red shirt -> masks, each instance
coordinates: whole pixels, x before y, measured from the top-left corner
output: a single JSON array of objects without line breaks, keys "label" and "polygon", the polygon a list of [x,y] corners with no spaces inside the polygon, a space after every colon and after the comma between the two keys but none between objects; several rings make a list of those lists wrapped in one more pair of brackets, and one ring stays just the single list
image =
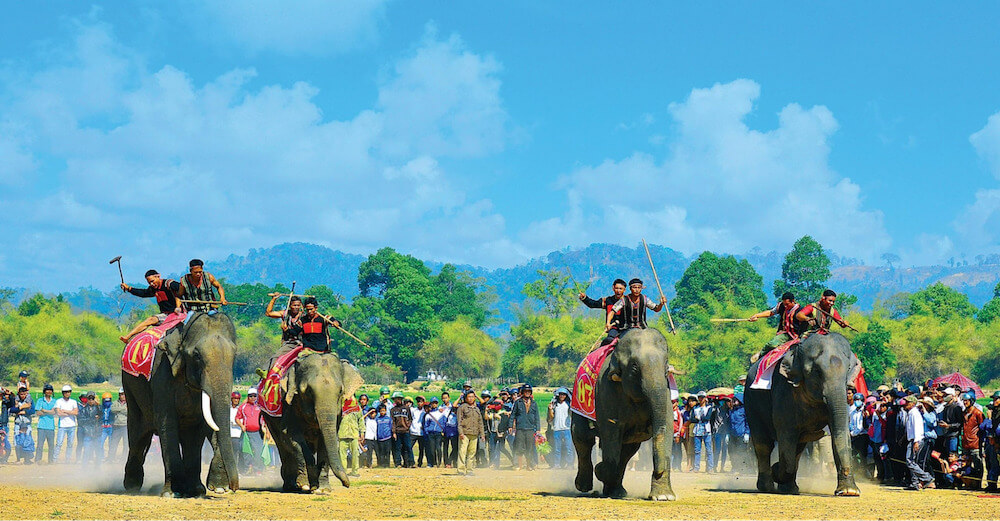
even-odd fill
[{"label": "red shirt", "polygon": [[236,418],[242,422],[247,432],[260,432],[260,419],[261,411],[256,403],[245,402],[237,408]]},{"label": "red shirt", "polygon": [[[813,312],[813,304],[809,304],[799,310],[806,315],[811,315]],[[838,311],[835,308],[832,313],[827,313],[831,316],[836,320],[841,321],[843,320]],[[822,311],[826,311],[821,309],[820,317],[822,315]]]}]

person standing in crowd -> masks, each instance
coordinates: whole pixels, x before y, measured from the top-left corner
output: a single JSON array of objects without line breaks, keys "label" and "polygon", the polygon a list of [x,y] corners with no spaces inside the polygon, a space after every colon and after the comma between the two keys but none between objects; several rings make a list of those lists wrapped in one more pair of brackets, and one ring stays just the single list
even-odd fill
[{"label": "person standing in crowd", "polygon": [[243,451],[245,453],[248,444],[250,453],[247,459],[247,473],[252,468],[257,475],[261,475],[264,469],[262,457],[263,447],[263,438],[260,431],[261,425],[261,410],[256,402],[257,396],[257,390],[251,387],[248,391],[247,400],[238,408],[235,419],[244,436]]},{"label": "person standing in crowd", "polygon": [[956,398],[956,393],[953,388],[945,388],[943,399],[945,403],[944,407],[939,417],[939,425],[942,429],[942,433],[939,436],[939,450],[942,459],[947,460],[947,457],[950,453],[958,451],[958,440],[962,432],[962,426],[964,422],[964,416],[961,405]]},{"label": "person standing in crowd", "polygon": [[972,472],[969,476],[972,488],[977,490],[981,488],[981,481],[984,473],[979,432],[979,425],[984,421],[984,415],[976,405],[974,392],[970,391],[962,396],[964,407],[964,419],[961,440],[962,451],[972,467]]},{"label": "person standing in crowd", "polygon": [[[111,404],[112,422],[112,433],[109,445],[109,450],[106,459],[107,462],[124,460],[128,452],[127,422],[128,414],[125,392],[123,388],[119,388],[118,393],[118,399]],[[118,455],[118,447],[120,443],[123,448],[121,456]]]},{"label": "person standing in crowd", "polygon": [[11,408],[13,410],[15,398],[14,393],[9,389],[0,387],[0,430],[7,432],[9,427]]},{"label": "person standing in crowd", "polygon": [[[459,438],[457,408],[454,404],[450,404],[446,407],[442,405],[441,410],[445,417],[445,424],[443,433],[442,458],[445,463],[445,468],[454,468],[457,464],[459,445]],[[448,394],[443,392],[442,397]]]},{"label": "person standing in crowd", "polygon": [[471,391],[464,394],[464,402],[458,409],[457,415],[459,436],[459,445],[457,469],[460,475],[472,475],[479,440],[483,435],[483,419],[476,402],[476,396]]},{"label": "person standing in crowd", "polygon": [[673,418],[673,427],[671,451],[671,467],[673,470],[682,471],[683,451],[682,444],[683,446],[684,427],[683,416],[679,408],[677,399],[671,400]]},{"label": "person standing in crowd", "polygon": [[361,465],[369,469],[373,467],[373,456],[376,451],[377,429],[377,420],[376,422],[377,409],[373,407],[368,407],[364,412],[365,429],[362,444]]},{"label": "person standing in crowd", "polygon": [[520,396],[514,403],[511,418],[515,432],[515,456],[518,460],[515,464],[515,471],[520,469],[520,458],[524,457],[526,466],[529,471],[534,471],[537,464],[537,448],[535,442],[535,435],[539,433],[540,423],[540,418],[537,403],[533,397],[533,389],[528,383],[521,387]]},{"label": "person standing in crowd", "polygon": [[43,388],[43,395],[36,403],[36,412],[38,416],[37,424],[38,440],[35,461],[40,462],[45,446],[48,445],[47,460],[48,465],[54,463],[55,451],[55,439],[56,419],[55,408],[57,400],[54,397],[54,387],[50,384],[45,384]]},{"label": "person standing in crowd", "polygon": [[[111,392],[102,393],[101,402],[101,431],[100,440],[98,444],[97,460],[101,462],[109,461],[107,455],[110,453],[110,441],[113,435],[113,430],[114,414],[112,408],[113,402]],[[107,452],[105,448],[107,444]]]},{"label": "person standing in crowd", "polygon": [[925,488],[934,488],[934,481],[932,476],[925,471],[919,460],[919,456],[924,440],[924,422],[922,414],[916,406],[917,398],[913,395],[908,395],[904,406],[907,444],[906,462],[911,474],[911,482],[909,488],[913,490],[921,490]]},{"label": "person standing in crowd", "polygon": [[1000,391],[997,391],[992,394],[990,404],[987,406],[990,411],[989,426],[983,434],[984,438],[984,449],[986,461],[986,466],[988,470],[986,492],[997,492],[998,488],[998,480],[1000,480],[1000,457],[998,457],[1000,446]]},{"label": "person standing in crowd", "polygon": [[439,453],[442,444],[444,423],[445,419],[439,408],[439,402],[436,397],[432,397],[430,402],[425,402],[423,411],[419,417],[419,422],[421,425],[427,451],[427,459],[428,467],[431,468],[442,465]]},{"label": "person standing in crowd", "polygon": [[547,418],[552,425],[552,439],[550,443],[552,450],[552,459],[550,467],[567,469],[572,467],[574,450],[570,430],[571,418],[569,404],[569,392],[567,388],[561,387],[556,392],[555,399],[549,403]]},{"label": "person standing in crowd", "polygon": [[388,412],[392,418],[393,428],[393,459],[396,467],[409,468],[414,466],[413,456],[411,448],[410,437],[410,427],[413,421],[412,413],[409,407],[403,403],[404,397],[402,391],[395,391],[392,395],[394,407]]},{"label": "person standing in crowd", "polygon": [[55,454],[57,460],[62,450],[65,450],[64,462],[68,462],[76,435],[78,408],[77,403],[71,396],[72,388],[69,384],[62,387],[62,397],[56,401],[55,411],[58,421],[58,425]]},{"label": "person standing in crowd", "polygon": [[377,461],[380,468],[390,468],[390,456],[393,443],[393,430],[392,419],[388,412],[385,403],[378,403],[377,408],[376,423],[377,427],[376,436],[377,436],[376,443]]},{"label": "person standing in crowd", "polygon": [[360,460],[360,448],[365,430],[365,422],[360,407],[355,401],[352,395],[345,399],[342,409],[342,414],[338,431],[339,441],[339,451],[342,465],[346,470],[348,463],[348,452],[350,452],[350,465],[351,469],[350,476],[359,476]]},{"label": "person standing in crowd", "polygon": [[[883,484],[886,480],[886,468],[885,455],[888,449],[885,442],[886,426],[886,413],[887,407],[885,403],[876,398],[871,405],[871,413],[869,417],[868,433],[869,449],[872,453],[874,465],[874,471],[873,478]],[[933,443],[925,443],[926,446],[933,446]],[[930,413],[933,414],[933,408]],[[925,439],[927,433],[925,430]]]},{"label": "person standing in crowd", "polygon": [[706,455],[706,463],[705,472],[710,473],[714,472],[714,454],[712,444],[712,407],[708,404],[707,393],[702,391],[697,394],[698,404],[693,410],[692,416],[694,443],[694,465],[693,472],[701,472],[701,455],[704,451]]},{"label": "person standing in crowd", "polygon": [[413,419],[410,426],[410,437],[411,453],[414,453],[413,446],[417,447],[416,467],[423,467],[426,454],[425,441],[423,433],[423,425],[419,420],[423,412],[425,398],[422,396],[415,397],[416,405],[408,399],[404,400],[404,404],[410,407],[411,416]]},{"label": "person standing in crowd", "polygon": [[718,472],[723,473],[729,451],[730,398],[724,396],[715,400],[712,418],[712,435],[714,451],[717,465],[714,469]]},{"label": "person standing in crowd", "polygon": [[492,401],[492,394],[487,390],[483,390],[476,405],[479,408],[480,414],[483,419],[483,427],[484,435],[478,444],[476,456],[476,464],[477,468],[485,468],[490,466],[490,458],[488,450],[488,426],[485,417],[486,408],[488,403]]},{"label": "person standing in crowd", "polygon": [[867,462],[868,456],[869,442],[867,430],[865,411],[864,396],[860,393],[855,393],[852,398],[852,402],[849,408],[849,432],[851,440],[853,466],[856,473],[871,476],[867,472],[868,466]]},{"label": "person standing in crowd", "polygon": [[730,458],[733,471],[741,473],[749,469],[751,452],[749,448],[749,430],[746,417],[746,411],[743,403],[744,393],[734,393],[729,418]]},{"label": "person standing in crowd", "polygon": [[231,396],[230,421],[230,439],[234,454],[237,455],[239,470],[245,472],[247,463],[246,458],[242,451],[242,440],[243,430],[237,422],[236,417],[239,411],[242,395],[237,391],[232,391]]},{"label": "person standing in crowd", "polygon": [[35,412],[34,403],[28,392],[28,387],[22,387],[18,389],[13,410],[14,412],[14,428],[16,433],[16,438],[18,449],[18,460],[23,459],[25,464],[31,464],[35,455],[35,446],[31,430],[32,418]]},{"label": "person standing in crowd", "polygon": [[[499,469],[500,463],[500,457],[504,450],[503,442],[506,432],[509,427],[509,412],[505,409],[501,398],[488,403],[484,416],[489,446],[490,463],[495,469]],[[513,462],[513,457],[508,453],[508,455]],[[506,394],[501,390],[500,396]]]},{"label": "person standing in crowd", "polygon": [[97,403],[96,394],[94,391],[87,392],[86,401],[80,409],[80,413],[78,417],[79,428],[78,432],[82,433],[82,437],[78,435],[78,439],[83,447],[82,451],[77,450],[81,455],[78,459],[79,463],[84,465],[89,461],[96,465],[99,459],[97,454],[101,431],[101,406]]}]

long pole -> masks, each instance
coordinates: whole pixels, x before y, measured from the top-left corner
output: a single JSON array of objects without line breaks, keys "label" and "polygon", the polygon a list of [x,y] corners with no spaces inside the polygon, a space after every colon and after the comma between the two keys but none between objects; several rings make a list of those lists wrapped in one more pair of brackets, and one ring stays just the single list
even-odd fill
[{"label": "long pole", "polygon": [[290,306],[291,299],[294,294],[295,284],[296,286],[296,282],[294,279],[292,284],[290,292],[288,296],[288,302],[286,305],[286,314],[287,316],[287,311]]},{"label": "long pole", "polygon": [[[184,303],[196,304],[219,305],[224,305],[221,301],[192,300],[188,300],[182,299],[181,302]],[[228,301],[225,305],[241,305],[239,306],[249,305],[245,302],[240,302]]]},{"label": "long pole", "polygon": [[[649,262],[662,300],[666,300],[666,298],[653,263],[647,243],[643,238],[642,242]],[[673,322],[668,303],[664,303],[664,307],[666,311],[668,319],[671,329],[671,333],[676,334],[676,330]]]},{"label": "long pole", "polygon": [[746,318],[714,318],[709,320],[711,321],[709,322],[747,322],[750,320]]}]

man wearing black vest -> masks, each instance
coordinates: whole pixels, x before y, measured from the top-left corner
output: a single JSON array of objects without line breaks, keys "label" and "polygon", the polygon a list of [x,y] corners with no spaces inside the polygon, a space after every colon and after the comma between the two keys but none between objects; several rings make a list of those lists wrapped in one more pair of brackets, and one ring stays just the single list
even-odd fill
[{"label": "man wearing black vest", "polygon": [[[606,313],[611,312],[614,305],[621,300],[626,288],[625,280],[617,279],[613,283],[613,295],[604,297],[599,300],[592,299],[582,292],[579,294],[579,298],[588,308],[597,309],[603,309]],[[607,331],[607,336],[601,343],[602,346],[609,344],[618,337],[622,329],[623,324],[621,312],[617,312],[612,322],[611,326]]]},{"label": "man wearing black vest", "polygon": [[646,313],[647,309],[657,312],[661,311],[666,302],[665,296],[661,296],[659,303],[655,303],[652,299],[642,294],[644,286],[642,281],[636,277],[629,281],[630,294],[621,299],[610,308],[607,314],[606,331],[610,331],[616,314],[621,313],[623,331],[621,335],[625,334],[628,330],[633,328],[644,329],[648,327],[646,321]]},{"label": "man wearing black vest", "polygon": [[[180,295],[187,300],[206,302],[213,302],[218,301],[223,305],[227,304],[225,292],[220,282],[211,274],[204,271],[204,262],[199,259],[192,259],[189,263],[189,274],[183,276],[180,281],[181,287]],[[207,312],[218,306],[198,303],[188,303],[187,308],[192,311]],[[218,300],[216,296],[216,290],[218,294]]]}]

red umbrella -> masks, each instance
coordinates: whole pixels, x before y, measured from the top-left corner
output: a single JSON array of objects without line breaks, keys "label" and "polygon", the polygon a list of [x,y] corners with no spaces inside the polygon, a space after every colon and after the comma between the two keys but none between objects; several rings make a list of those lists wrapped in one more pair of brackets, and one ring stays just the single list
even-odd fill
[{"label": "red umbrella", "polygon": [[936,386],[941,383],[951,386],[956,385],[960,386],[964,391],[973,390],[977,399],[985,397],[985,394],[977,383],[961,374],[960,371],[946,375],[940,376],[932,381],[932,386]]}]

